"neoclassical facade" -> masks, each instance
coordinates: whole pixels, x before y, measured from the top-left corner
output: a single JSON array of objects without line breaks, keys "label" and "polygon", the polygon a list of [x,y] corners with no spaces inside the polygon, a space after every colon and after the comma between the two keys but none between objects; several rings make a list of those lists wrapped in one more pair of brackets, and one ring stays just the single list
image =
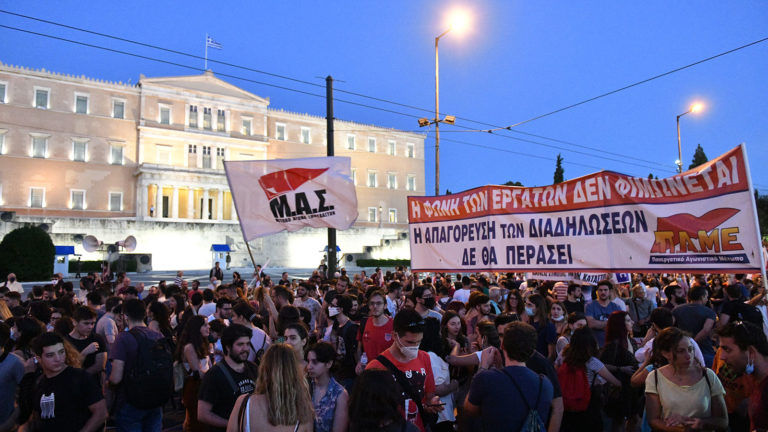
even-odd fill
[{"label": "neoclassical facade", "polygon": [[[177,268],[180,264],[173,254],[161,250],[164,244],[183,244],[191,230],[204,239],[192,246],[197,257],[191,269],[210,262],[209,243],[228,243],[236,254],[242,248],[236,214],[223,167],[223,160],[275,159],[324,156],[326,151],[326,119],[322,116],[290,112],[269,107],[270,101],[217,78],[212,72],[189,76],[148,78],[142,75],[137,84],[125,84],[0,64],[0,211],[13,212],[14,220],[3,225],[1,233],[9,232],[13,223],[46,223],[54,237],[66,242],[66,236],[96,234],[106,237],[140,232],[147,238],[138,245],[152,245],[154,268]],[[359,207],[356,236],[362,243],[349,242],[349,251],[407,232],[406,196],[424,194],[424,135],[344,121],[335,120],[335,155],[351,157],[353,181],[356,185]],[[286,259],[284,265],[315,264],[315,256],[304,259]],[[163,242],[157,242],[153,232],[162,232]],[[261,245],[268,251],[272,242],[268,239]]]}]

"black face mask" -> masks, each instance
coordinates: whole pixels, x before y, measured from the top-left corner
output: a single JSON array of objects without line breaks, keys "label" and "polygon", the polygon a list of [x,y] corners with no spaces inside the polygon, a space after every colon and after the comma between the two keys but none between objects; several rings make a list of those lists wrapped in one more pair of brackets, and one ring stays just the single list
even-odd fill
[{"label": "black face mask", "polygon": [[428,308],[426,309],[431,309],[435,307],[436,302],[434,298],[433,297],[424,299],[424,307]]},{"label": "black face mask", "polygon": [[675,297],[675,302],[678,304],[682,304],[686,303],[686,298],[684,297]]},{"label": "black face mask", "polygon": [[16,278],[14,277],[10,277],[9,280],[12,284],[13,283],[16,281]]}]

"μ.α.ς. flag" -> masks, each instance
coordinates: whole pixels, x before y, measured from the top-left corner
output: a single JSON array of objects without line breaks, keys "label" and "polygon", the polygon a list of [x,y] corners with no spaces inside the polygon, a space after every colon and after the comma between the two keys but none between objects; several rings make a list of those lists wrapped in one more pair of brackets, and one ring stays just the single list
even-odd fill
[{"label": "\u03bc.\u03b1.\u03c2. flag", "polygon": [[276,233],[284,230],[295,231],[305,227],[347,229],[354,223],[358,214],[356,192],[351,177],[351,160],[347,157],[323,157],[313,158],[274,160],[225,161],[224,166],[244,237],[248,241],[255,238]]}]

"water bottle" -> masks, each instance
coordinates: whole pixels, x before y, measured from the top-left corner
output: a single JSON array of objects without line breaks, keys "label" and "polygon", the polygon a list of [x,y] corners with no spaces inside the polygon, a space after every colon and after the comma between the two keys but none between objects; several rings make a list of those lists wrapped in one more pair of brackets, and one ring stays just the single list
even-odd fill
[{"label": "water bottle", "polygon": [[360,362],[363,367],[367,366],[368,360],[366,353],[363,353],[360,358]]}]

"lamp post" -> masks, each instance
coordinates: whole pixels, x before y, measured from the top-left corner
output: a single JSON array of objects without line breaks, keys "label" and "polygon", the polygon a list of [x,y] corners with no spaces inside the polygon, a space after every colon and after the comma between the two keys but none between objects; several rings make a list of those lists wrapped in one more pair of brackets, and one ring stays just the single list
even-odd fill
[{"label": "lamp post", "polygon": [[680,118],[686,114],[699,112],[704,106],[700,103],[693,103],[687,111],[683,113],[676,116],[677,133],[678,151],[678,159],[676,163],[678,166],[678,173],[682,173],[682,156],[681,145],[680,122]]},{"label": "lamp post", "polygon": [[440,134],[439,124],[443,122],[449,124],[455,124],[455,116],[446,116],[446,118],[441,120],[439,110],[439,40],[448,33],[453,30],[462,31],[467,27],[468,18],[466,12],[457,10],[451,14],[449,28],[435,38],[435,116],[433,120],[421,118],[418,121],[420,127],[428,126],[434,124],[435,126],[435,196],[440,195],[440,158],[439,154]]}]

